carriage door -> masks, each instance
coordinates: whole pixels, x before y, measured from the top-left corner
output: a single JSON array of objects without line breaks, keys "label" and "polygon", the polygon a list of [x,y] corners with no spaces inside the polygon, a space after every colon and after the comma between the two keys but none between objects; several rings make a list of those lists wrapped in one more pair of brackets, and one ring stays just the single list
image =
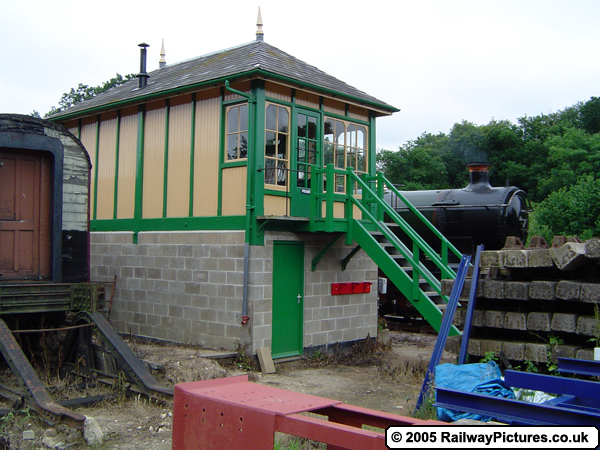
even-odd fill
[{"label": "carriage door", "polygon": [[0,281],[15,279],[47,279],[51,277],[51,236],[52,202],[51,198],[52,182],[52,162],[50,158],[42,157],[39,153],[22,150],[15,151],[0,148]]},{"label": "carriage door", "polygon": [[310,199],[312,171],[313,167],[321,167],[319,133],[321,120],[319,114],[299,109],[296,115],[294,139],[292,143],[292,154],[294,159],[295,165],[291,174],[291,215],[298,217],[308,217],[310,212]]}]

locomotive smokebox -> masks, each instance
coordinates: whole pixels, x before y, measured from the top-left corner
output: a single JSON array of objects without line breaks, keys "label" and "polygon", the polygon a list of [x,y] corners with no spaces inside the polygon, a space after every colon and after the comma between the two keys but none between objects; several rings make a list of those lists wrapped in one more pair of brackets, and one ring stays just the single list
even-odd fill
[{"label": "locomotive smokebox", "polygon": [[[492,187],[489,181],[489,166],[486,162],[469,164],[470,183],[463,189],[411,191],[401,191],[405,198],[417,208],[445,236],[463,253],[473,253],[476,246],[483,243],[486,250],[497,250],[503,247],[508,236],[518,236],[524,243],[527,237],[530,205],[527,194],[516,186]],[[432,243],[436,242],[431,232],[411,217],[408,209],[401,200],[389,191],[386,200],[426,241]]]}]

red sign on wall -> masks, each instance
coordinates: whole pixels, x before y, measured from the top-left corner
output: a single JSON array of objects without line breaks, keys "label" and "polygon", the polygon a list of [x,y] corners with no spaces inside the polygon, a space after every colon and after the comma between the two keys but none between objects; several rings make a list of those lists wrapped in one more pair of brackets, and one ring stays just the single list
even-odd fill
[{"label": "red sign on wall", "polygon": [[370,293],[372,282],[348,282],[346,283],[331,283],[331,295],[338,295],[355,294]]}]

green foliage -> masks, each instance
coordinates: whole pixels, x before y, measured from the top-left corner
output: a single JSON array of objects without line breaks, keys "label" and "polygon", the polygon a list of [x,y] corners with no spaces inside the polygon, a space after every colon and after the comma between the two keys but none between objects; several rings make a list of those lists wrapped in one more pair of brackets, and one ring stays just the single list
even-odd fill
[{"label": "green foliage", "polygon": [[600,235],[600,226],[595,218],[600,216],[600,204],[596,174],[600,172],[600,98],[592,97],[589,101],[578,103],[561,111],[532,117],[524,116],[515,123],[491,120],[487,125],[476,125],[467,121],[456,123],[447,135],[423,133],[420,137],[403,145],[396,151],[383,150],[379,152],[377,165],[393,183],[403,186],[401,190],[464,188],[468,182],[467,164],[473,162],[490,162],[490,183],[495,186],[515,185],[527,192],[531,201],[539,205],[531,218],[530,235],[542,235],[549,241],[556,234],[578,235],[584,239]]},{"label": "green foliage", "polygon": [[600,236],[600,180],[590,175],[578,179],[571,187],[563,187],[552,193],[542,202],[538,205],[533,213],[535,228],[532,226],[530,233],[543,236],[549,241],[554,235],[579,236],[582,240]]},{"label": "green foliage", "polygon": [[[59,102],[59,108],[53,106],[50,111],[43,117],[48,117],[64,110],[70,107],[97,96],[97,95],[136,77],[134,74],[130,74],[123,76],[117,73],[116,76],[98,86],[92,87],[79,83],[76,89],[71,88],[69,92],[63,94]],[[31,114],[36,117],[40,117],[39,112],[35,111]]]},{"label": "green foliage", "polygon": [[493,351],[487,351],[484,356],[484,357],[480,359],[480,363],[486,363],[490,361],[493,361],[498,362],[499,359],[498,358]]}]

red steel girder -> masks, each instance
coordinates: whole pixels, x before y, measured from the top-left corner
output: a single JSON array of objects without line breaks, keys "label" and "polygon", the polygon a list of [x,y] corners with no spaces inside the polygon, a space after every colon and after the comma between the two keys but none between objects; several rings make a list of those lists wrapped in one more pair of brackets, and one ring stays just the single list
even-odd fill
[{"label": "red steel girder", "polygon": [[[235,377],[178,384],[175,388],[172,449],[177,450],[192,450],[234,449],[273,450],[275,431],[327,443],[330,450],[353,449],[360,450],[385,449],[385,433],[363,429],[363,424],[384,429],[389,426],[408,425],[441,425],[441,422],[420,420],[343,404],[337,401],[249,382],[247,376]],[[301,415],[305,412],[319,415],[325,418]]]}]

